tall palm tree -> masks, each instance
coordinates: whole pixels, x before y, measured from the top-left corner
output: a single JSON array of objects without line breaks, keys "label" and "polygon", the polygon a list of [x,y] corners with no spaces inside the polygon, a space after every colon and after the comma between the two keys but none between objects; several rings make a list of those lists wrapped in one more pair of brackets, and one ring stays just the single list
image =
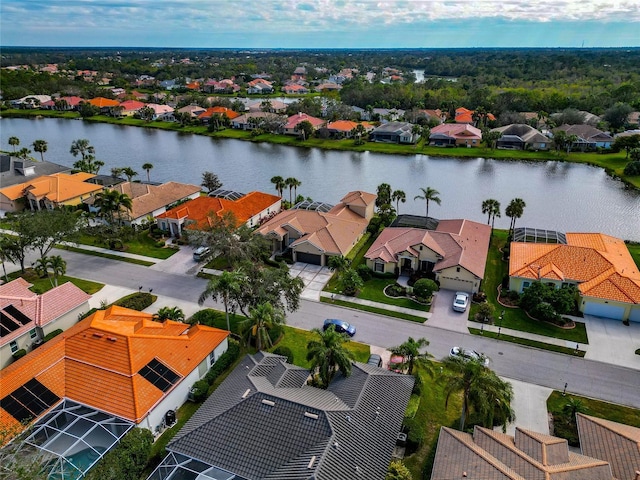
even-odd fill
[{"label": "tall palm tree", "polygon": [[391,199],[396,202],[396,213],[399,214],[399,204],[400,202],[405,203],[406,201],[406,195],[404,191],[400,190],[394,190],[391,196]]},{"label": "tall palm tree", "polygon": [[133,177],[134,177],[138,175],[138,173],[130,167],[126,167],[122,169],[122,173],[127,177],[128,182],[131,182]]},{"label": "tall palm tree", "polygon": [[526,204],[524,200],[520,198],[516,198],[511,200],[508,206],[506,207],[505,212],[506,215],[511,218],[509,233],[512,235],[515,229],[516,220],[520,218],[523,214]]},{"label": "tall palm tree", "polygon": [[501,218],[500,206],[500,202],[494,199],[487,199],[482,202],[482,214],[488,214],[488,219],[487,224],[491,223],[491,227],[493,231],[494,225],[495,217]]},{"label": "tall palm tree", "polygon": [[284,181],[285,186],[288,187],[290,196],[290,200],[289,202],[290,206],[293,206],[292,197],[292,191],[294,186],[296,185],[300,185],[301,183],[296,178],[292,177],[287,177]]},{"label": "tall palm tree", "polygon": [[66,272],[66,262],[59,254],[54,256],[48,257],[46,264],[48,268],[52,270],[54,282],[54,286],[57,287],[58,285],[58,277],[63,276]]},{"label": "tall palm tree", "polygon": [[113,224],[116,213],[120,221],[122,209],[130,211],[132,210],[132,200],[127,194],[121,193],[116,190],[108,190],[108,189],[97,193],[95,196],[94,206],[100,209],[100,216],[108,218],[110,224]]},{"label": "tall palm tree", "polygon": [[310,341],[307,345],[307,360],[311,362],[311,369],[319,375],[323,388],[327,388],[338,371],[341,371],[344,376],[350,376],[353,354],[345,346],[349,341],[346,335],[336,332],[334,326],[330,326],[327,330],[313,329],[312,332],[318,335],[320,339]]},{"label": "tall palm tree", "polygon": [[231,299],[235,294],[240,292],[244,275],[240,269],[233,271],[223,271],[221,275],[214,277],[210,279],[205,290],[201,294],[198,300],[199,305],[203,305],[207,298],[211,298],[215,300],[219,298],[222,300],[225,308],[225,315],[227,326],[227,330],[231,332],[229,313],[229,307]]},{"label": "tall palm tree", "polygon": [[513,390],[511,384],[503,381],[491,370],[485,366],[483,359],[468,359],[461,356],[443,358],[443,373],[439,380],[444,383],[446,397],[445,402],[446,408],[451,395],[461,393],[463,402],[459,429],[463,431],[471,409],[481,417],[485,426],[493,425],[494,420],[498,419],[505,428],[507,422],[515,418],[511,407],[511,403],[513,396]]},{"label": "tall palm tree", "polygon": [[441,200],[438,196],[440,192],[435,189],[430,187],[420,188],[422,195],[418,195],[414,197],[414,200],[424,200],[426,203],[426,216],[428,219],[429,205],[431,201],[439,205],[441,204]]},{"label": "tall palm tree", "polygon": [[44,140],[38,139],[40,140],[35,140],[32,145],[34,151],[40,153],[41,155],[41,161],[44,161],[44,157],[43,154],[47,151],[48,145],[48,143]]},{"label": "tall palm tree", "polygon": [[70,153],[76,158],[80,153],[82,159],[86,160],[88,155],[93,155],[95,152],[95,148],[90,144],[88,139],[80,139],[73,141],[70,149]]},{"label": "tall palm tree", "polygon": [[274,308],[269,301],[250,309],[250,315],[248,319],[242,322],[241,327],[246,333],[248,339],[255,339],[257,351],[262,350],[263,346],[270,347],[272,344],[269,334],[269,330],[275,325],[285,323],[285,318],[283,313],[280,309]]},{"label": "tall palm tree", "polygon": [[423,338],[415,340],[410,336],[407,341],[396,347],[389,348],[390,352],[395,355],[399,355],[404,358],[403,367],[408,369],[407,373],[411,376],[415,365],[421,365],[431,376],[433,373],[433,364],[431,360],[433,356],[427,352],[420,353],[420,349],[429,345],[430,342]]},{"label": "tall palm tree", "polygon": [[142,165],[142,169],[146,171],[148,180],[149,183],[150,181],[150,170],[154,168],[153,164],[149,163],[145,163]]},{"label": "tall palm tree", "polygon": [[14,136],[10,136],[12,137],[9,137],[8,142],[10,146],[14,146],[13,147],[14,154],[16,151],[16,147],[20,145],[20,141],[18,137]]},{"label": "tall palm tree", "polygon": [[282,197],[284,188],[285,188],[286,184],[284,178],[280,176],[275,176],[270,179],[272,184],[274,184],[276,190],[280,196],[281,197]]}]

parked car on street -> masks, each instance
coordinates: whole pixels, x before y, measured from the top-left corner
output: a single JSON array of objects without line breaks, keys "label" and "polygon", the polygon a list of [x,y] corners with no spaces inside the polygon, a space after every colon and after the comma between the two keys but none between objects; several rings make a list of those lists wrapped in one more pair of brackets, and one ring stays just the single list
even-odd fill
[{"label": "parked car on street", "polygon": [[356,327],[342,320],[336,319],[325,319],[323,326],[323,330],[327,330],[332,324],[335,328],[335,332],[344,333],[352,337],[356,334]]},{"label": "parked car on street", "polygon": [[465,360],[478,360],[482,362],[485,367],[489,367],[490,360],[487,356],[478,352],[474,350],[467,350],[460,347],[455,346],[451,348],[449,356],[453,358],[457,357],[461,357]]},{"label": "parked car on street", "polygon": [[464,292],[456,292],[453,302],[453,310],[459,312],[465,312],[467,308],[469,301],[469,295]]}]

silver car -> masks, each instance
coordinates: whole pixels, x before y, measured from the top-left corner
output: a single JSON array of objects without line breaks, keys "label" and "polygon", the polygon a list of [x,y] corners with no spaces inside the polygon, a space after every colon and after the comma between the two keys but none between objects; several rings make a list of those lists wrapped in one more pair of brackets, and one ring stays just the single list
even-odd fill
[{"label": "silver car", "polygon": [[486,367],[488,367],[490,362],[489,358],[485,355],[478,352],[474,350],[466,350],[461,347],[455,346],[451,348],[449,356],[453,358],[459,357],[465,360],[475,360],[479,361]]},{"label": "silver car", "polygon": [[459,312],[465,312],[467,308],[469,301],[469,295],[464,292],[456,292],[453,302],[453,310]]}]

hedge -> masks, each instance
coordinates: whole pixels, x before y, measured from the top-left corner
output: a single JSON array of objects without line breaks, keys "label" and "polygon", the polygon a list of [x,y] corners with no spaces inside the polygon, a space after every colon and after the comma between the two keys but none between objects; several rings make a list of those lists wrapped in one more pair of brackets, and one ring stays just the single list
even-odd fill
[{"label": "hedge", "polygon": [[12,355],[15,360],[17,360],[20,358],[24,357],[27,353],[25,349],[20,349],[15,352]]},{"label": "hedge", "polygon": [[154,303],[157,297],[148,293],[135,293],[124,297],[113,303],[115,305],[127,308],[134,310],[141,311],[145,309]]},{"label": "hedge", "polygon": [[56,329],[48,334],[43,338],[43,342],[46,342],[50,340],[60,334],[64,332],[63,331],[62,329]]},{"label": "hedge", "polygon": [[240,355],[241,350],[238,342],[229,338],[227,351],[221,355],[219,359],[215,362],[204,378],[209,385],[213,385],[216,379],[231,365],[237,360]]}]

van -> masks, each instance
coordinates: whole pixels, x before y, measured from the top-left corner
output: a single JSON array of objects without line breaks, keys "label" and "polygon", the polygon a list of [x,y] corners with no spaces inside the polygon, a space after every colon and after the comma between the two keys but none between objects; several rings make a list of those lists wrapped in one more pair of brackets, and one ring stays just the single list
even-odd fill
[{"label": "van", "polygon": [[200,246],[194,251],[193,255],[194,261],[198,262],[205,258],[205,257],[209,255],[210,251],[210,248],[206,246]]}]

